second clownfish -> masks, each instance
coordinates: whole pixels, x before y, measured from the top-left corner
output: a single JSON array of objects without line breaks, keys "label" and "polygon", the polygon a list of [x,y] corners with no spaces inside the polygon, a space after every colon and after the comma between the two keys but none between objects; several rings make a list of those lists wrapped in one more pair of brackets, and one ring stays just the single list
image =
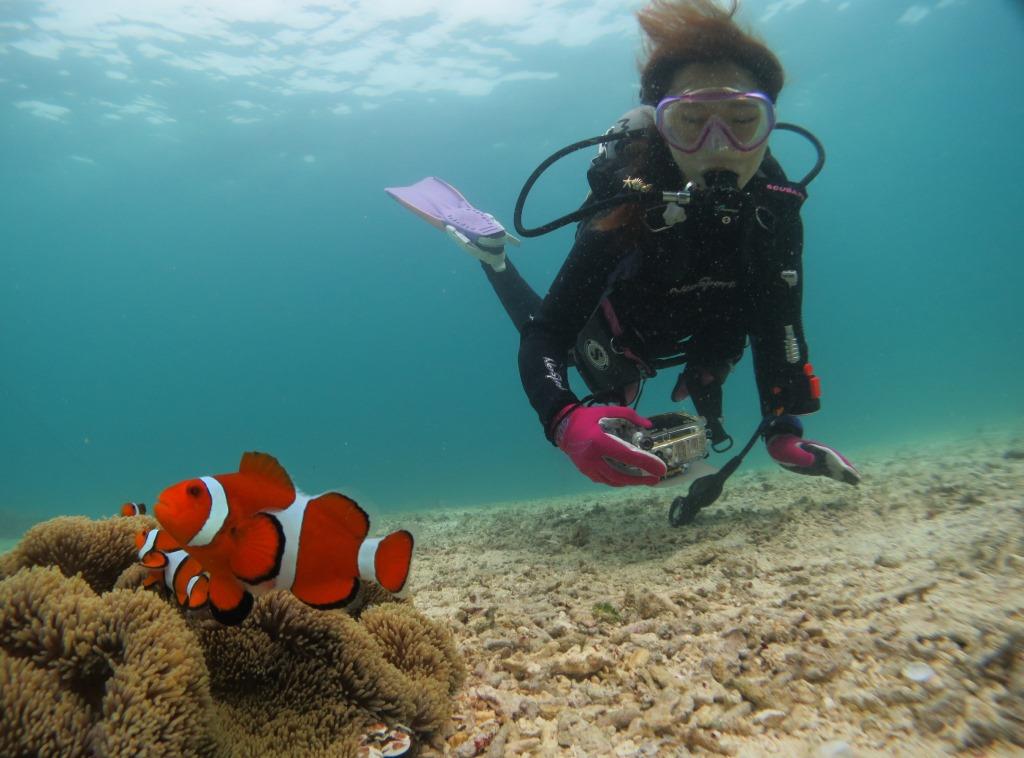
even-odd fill
[{"label": "second clownfish", "polygon": [[142,583],[145,588],[162,584],[171,590],[180,606],[193,610],[204,606],[208,599],[209,577],[197,560],[182,549],[164,532],[157,528],[137,534],[136,541],[140,563],[150,570]]},{"label": "second clownfish", "polygon": [[[157,528],[136,535],[136,545],[140,562],[150,570],[141,583],[145,587],[165,587],[173,593],[179,605],[192,610],[201,608],[207,601],[209,579],[196,559],[184,551],[165,533]],[[145,503],[127,502],[121,506],[120,515],[127,517],[147,514]]]}]

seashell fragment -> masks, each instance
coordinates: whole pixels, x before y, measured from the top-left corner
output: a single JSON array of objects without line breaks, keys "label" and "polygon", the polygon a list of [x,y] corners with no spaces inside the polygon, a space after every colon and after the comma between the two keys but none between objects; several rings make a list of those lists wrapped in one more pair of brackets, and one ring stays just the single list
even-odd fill
[{"label": "seashell fragment", "polygon": [[379,740],[385,738],[388,734],[388,727],[385,723],[377,722],[370,725],[367,729],[364,739],[375,740]]},{"label": "seashell fragment", "polygon": [[381,748],[382,755],[386,758],[396,758],[407,754],[412,746],[412,736],[410,731],[406,728],[399,725],[392,730],[386,742],[385,741]]},{"label": "seashell fragment", "polygon": [[913,662],[906,665],[902,670],[903,675],[910,680],[918,683],[922,683],[926,682],[935,676],[935,672],[928,664],[921,662]]}]

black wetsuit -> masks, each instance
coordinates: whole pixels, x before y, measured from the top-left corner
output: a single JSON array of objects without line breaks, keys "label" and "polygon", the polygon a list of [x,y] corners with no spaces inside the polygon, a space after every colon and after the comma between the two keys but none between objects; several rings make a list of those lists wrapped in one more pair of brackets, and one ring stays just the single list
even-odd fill
[{"label": "black wetsuit", "polygon": [[[763,414],[807,414],[819,408],[817,381],[811,374],[801,318],[802,278],[802,226],[798,210],[805,197],[804,188],[788,182],[775,160],[768,156],[757,174],[725,210],[707,205],[686,206],[686,219],[656,233],[649,225],[632,224],[610,231],[598,231],[593,222],[582,224],[570,253],[542,303],[512,267],[500,274],[484,268],[521,335],[519,363],[523,386],[550,440],[552,421],[562,408],[579,400],[569,389],[567,371],[578,336],[593,316],[603,319],[602,298],[607,298],[624,333],[620,339],[650,366],[669,356],[695,370],[701,369],[717,377],[709,388],[690,388],[694,399],[716,393],[720,410],[720,383],[741,355],[749,337]],[[697,412],[708,415],[698,402]]]}]

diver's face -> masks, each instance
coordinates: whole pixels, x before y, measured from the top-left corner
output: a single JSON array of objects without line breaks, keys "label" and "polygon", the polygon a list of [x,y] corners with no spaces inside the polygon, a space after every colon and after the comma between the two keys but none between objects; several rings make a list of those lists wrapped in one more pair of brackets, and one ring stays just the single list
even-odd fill
[{"label": "diver's face", "polygon": [[[708,142],[694,153],[685,153],[669,145],[673,158],[687,181],[693,181],[699,186],[705,186],[704,174],[709,171],[720,170],[731,171],[737,175],[739,188],[743,188],[755,174],[763,159],[767,148],[767,141],[752,151],[744,152],[730,147]],[[710,88],[730,88],[746,92],[759,89],[754,79],[744,68],[730,62],[715,63],[694,63],[686,65],[677,71],[670,84],[667,95],[674,95],[687,91]]]}]

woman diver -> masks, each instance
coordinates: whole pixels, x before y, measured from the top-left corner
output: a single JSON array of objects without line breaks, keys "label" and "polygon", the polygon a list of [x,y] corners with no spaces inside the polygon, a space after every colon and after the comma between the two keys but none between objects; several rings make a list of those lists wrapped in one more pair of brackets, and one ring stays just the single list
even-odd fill
[{"label": "woman diver", "polygon": [[[833,448],[804,438],[800,416],[819,410],[819,384],[809,361],[802,322],[802,226],[799,214],[807,183],[819,170],[824,157],[815,138],[797,126],[777,125],[803,134],[819,147],[819,166],[801,182],[790,182],[768,150],[767,140],[776,126],[775,103],[783,84],[783,69],[773,52],[735,24],[736,0],[725,10],[710,0],[655,0],[637,14],[648,53],[641,74],[641,105],[624,116],[605,136],[584,142],[602,145],[588,172],[591,193],[581,210],[537,230],[523,230],[520,220],[526,193],[544,168],[575,145],[551,157],[526,184],[516,209],[516,229],[531,237],[581,217],[575,243],[543,301],[504,256],[504,230],[494,238],[458,239],[481,262],[493,288],[521,334],[519,366],[524,389],[548,437],[589,479],[614,486],[658,483],[667,471],[664,460],[607,431],[609,419],[650,428],[652,423],[632,409],[642,382],[660,368],[686,364],[670,396],[676,403],[689,396],[706,423],[714,448],[731,442],[721,423],[721,386],[750,340],[763,421],[740,457],[762,436],[771,457],[788,470],[857,484],[861,478],[853,465]],[[574,363],[593,394],[582,401],[570,390],[566,368]],[[628,202],[628,197],[662,198],[659,203]]]}]

